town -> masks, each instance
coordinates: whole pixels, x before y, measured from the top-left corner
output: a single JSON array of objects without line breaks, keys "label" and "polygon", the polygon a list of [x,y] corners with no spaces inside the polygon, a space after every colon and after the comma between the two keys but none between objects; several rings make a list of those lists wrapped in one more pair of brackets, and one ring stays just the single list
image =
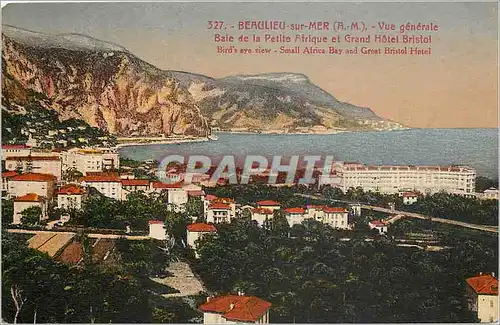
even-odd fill
[{"label": "town", "polygon": [[[79,265],[84,259],[81,236],[115,247],[111,242],[122,240],[133,242],[147,239],[162,243],[168,256],[176,255],[179,248],[188,252],[191,267],[175,262],[170,266],[187,267],[187,273],[196,272],[214,290],[204,289],[202,283],[191,295],[211,292],[196,309],[203,314],[203,323],[247,322],[264,323],[289,320],[321,321],[321,318],[302,318],[293,312],[273,311],[274,302],[268,301],[270,293],[262,288],[255,289],[241,284],[236,292],[233,282],[215,280],[206,271],[223,266],[214,264],[213,246],[223,245],[225,231],[228,235],[243,229],[281,237],[285,241],[313,240],[315,230],[307,230],[309,236],[301,233],[312,226],[339,233],[341,242],[354,242],[357,238],[365,242],[390,240],[399,248],[415,248],[430,252],[451,249],[438,241],[434,233],[418,232],[423,222],[440,223],[496,234],[498,189],[488,187],[476,193],[476,171],[468,166],[369,166],[355,162],[333,162],[330,177],[317,177],[314,184],[301,185],[296,181],[306,173],[299,170],[291,183],[285,172],[275,174],[267,168],[253,175],[249,184],[229,184],[230,175],[224,173],[214,180],[212,176],[217,168],[213,166],[202,173],[190,176],[190,182],[183,182],[186,177],[186,165],[176,164],[165,166],[164,174],[176,182],[164,183],[157,178],[158,161],[136,162],[121,157],[115,147],[98,147],[46,149],[28,145],[2,145],[2,223],[10,234],[28,235],[28,246],[59,260]],[[462,294],[476,320],[487,322],[498,320],[498,282],[494,273],[471,274],[461,280],[468,286]],[[462,211],[453,216],[440,215],[436,208],[425,210],[423,202],[434,203],[441,196],[474,205],[474,211],[464,220]],[[278,179],[277,184],[268,184],[266,180],[273,177]],[[233,177],[240,178],[245,172],[239,169]],[[10,220],[5,207],[12,204]],[[187,276],[183,282],[201,281]],[[242,249],[239,241],[229,244]],[[480,217],[485,214],[490,216],[492,221]],[[105,256],[112,255],[113,249],[108,249]],[[116,215],[115,209],[124,211]],[[184,282],[178,289],[182,293]]]}]

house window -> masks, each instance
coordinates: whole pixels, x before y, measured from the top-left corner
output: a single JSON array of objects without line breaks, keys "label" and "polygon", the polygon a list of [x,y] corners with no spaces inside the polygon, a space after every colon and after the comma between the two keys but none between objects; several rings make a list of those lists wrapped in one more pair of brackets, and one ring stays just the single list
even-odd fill
[{"label": "house window", "polygon": [[492,300],[490,302],[490,307],[493,308],[494,306],[494,304]]}]

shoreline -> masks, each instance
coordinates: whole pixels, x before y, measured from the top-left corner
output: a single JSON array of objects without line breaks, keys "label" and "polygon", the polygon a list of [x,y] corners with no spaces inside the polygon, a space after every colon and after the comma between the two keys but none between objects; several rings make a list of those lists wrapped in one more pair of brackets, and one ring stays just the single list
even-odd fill
[{"label": "shoreline", "polygon": [[203,142],[214,141],[216,140],[212,140],[207,137],[203,137],[201,138],[190,138],[180,139],[182,138],[176,139],[167,139],[167,138],[156,141],[157,140],[152,140],[148,142],[144,141],[145,142],[139,141],[134,141],[118,143],[115,147],[118,149],[123,147],[134,146],[143,146],[159,144],[167,144],[171,145],[184,143],[199,142]]},{"label": "shoreline", "polygon": [[243,131],[227,130],[223,130],[213,131],[213,133],[239,134],[243,134],[274,135],[333,135],[345,133],[351,133],[374,132],[387,132],[412,130],[414,128],[404,128],[402,129],[375,130],[334,130],[322,132],[285,132],[277,130],[261,132],[253,131]]}]

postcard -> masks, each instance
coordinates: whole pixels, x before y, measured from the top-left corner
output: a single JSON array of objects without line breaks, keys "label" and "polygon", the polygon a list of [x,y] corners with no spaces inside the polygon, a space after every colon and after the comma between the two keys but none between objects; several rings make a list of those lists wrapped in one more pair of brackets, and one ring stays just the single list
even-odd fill
[{"label": "postcard", "polygon": [[498,2],[14,2],[2,5],[2,204],[2,323],[490,323],[498,323]]}]

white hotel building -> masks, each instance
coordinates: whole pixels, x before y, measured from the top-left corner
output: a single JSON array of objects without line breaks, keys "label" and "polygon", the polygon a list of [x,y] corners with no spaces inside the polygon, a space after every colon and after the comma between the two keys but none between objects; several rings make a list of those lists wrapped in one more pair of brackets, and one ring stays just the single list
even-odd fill
[{"label": "white hotel building", "polygon": [[442,191],[450,193],[465,195],[469,194],[473,195],[475,191],[475,185],[476,171],[472,168],[465,166],[449,166],[445,167],[439,166],[369,166],[357,163],[342,163],[336,162],[333,167],[334,175],[332,185],[340,187],[344,192],[351,188],[361,187],[364,191],[368,191],[384,193],[397,193],[403,191],[417,191],[427,194],[431,194]]},{"label": "white hotel building", "polygon": [[119,155],[115,148],[106,148],[86,149],[74,148],[61,153],[62,169],[67,170],[73,168],[79,171],[85,175],[90,172],[101,172],[114,169],[119,169]]}]

